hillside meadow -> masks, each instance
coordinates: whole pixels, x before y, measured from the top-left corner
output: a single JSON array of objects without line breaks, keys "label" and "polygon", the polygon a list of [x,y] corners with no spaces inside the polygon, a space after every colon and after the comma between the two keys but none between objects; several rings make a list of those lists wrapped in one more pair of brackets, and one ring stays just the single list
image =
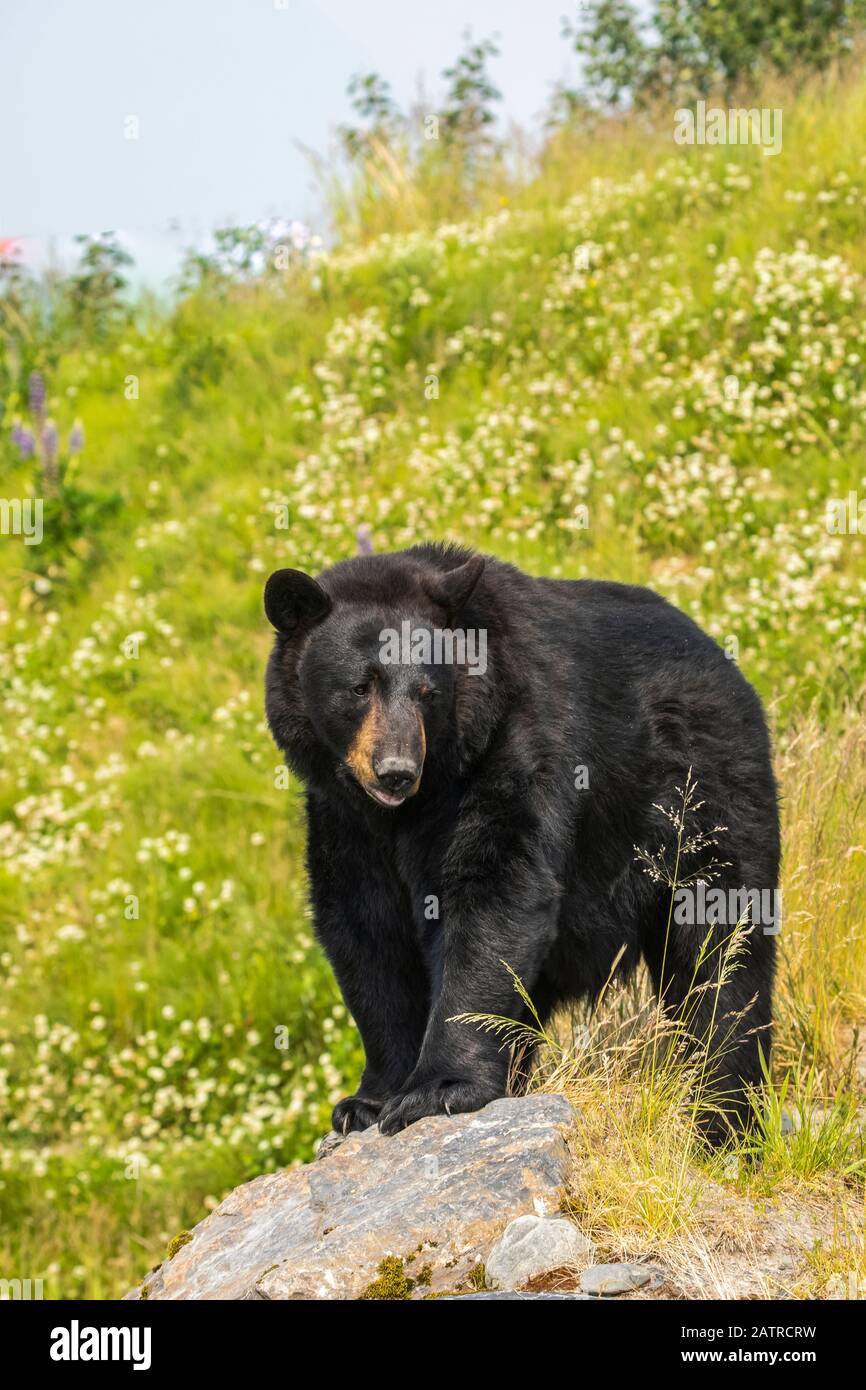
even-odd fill
[{"label": "hillside meadow", "polygon": [[[589,1046],[551,1075],[580,1095],[594,1178],[572,1209],[611,1253],[700,1239],[693,1184],[725,1184],[748,1201],[819,1207],[832,1231],[795,1296],[826,1296],[834,1277],[864,1279],[864,1151],[857,1124],[866,1067],[866,516],[857,530],[856,504],[866,493],[866,81],[847,81],[770,94],[784,110],[783,150],[769,158],[757,147],[676,146],[671,131],[624,122],[552,138],[531,177],[485,188],[465,219],[445,222],[398,164],[359,227],[348,219],[336,246],[293,258],[284,271],[188,292],[170,313],[142,309],[130,331],[66,354],[48,380],[49,410],[63,437],[80,417],[87,441],[66,476],[113,500],[61,551],[2,536],[0,799],[0,1274],[45,1279],[46,1297],[115,1297],[163,1256],[167,1242],[248,1177],[308,1158],[335,1101],[357,1084],[361,1044],[312,934],[304,879],[301,787],[282,769],[262,718],[262,678],[271,639],[260,602],[266,575],[283,564],[315,571],[370,542],[378,552],[429,539],[456,539],[540,574],[648,583],[690,613],[722,643],[766,700],[775,735],[785,824],[784,907],[772,1085],[753,1154],[711,1159],[676,1145],[685,1107],[673,1088],[640,1108],[641,1057],[610,1047],[610,1033],[647,1001],[614,997],[588,1026]],[[11,445],[6,420],[0,453],[5,497],[27,496],[34,472]]]}]

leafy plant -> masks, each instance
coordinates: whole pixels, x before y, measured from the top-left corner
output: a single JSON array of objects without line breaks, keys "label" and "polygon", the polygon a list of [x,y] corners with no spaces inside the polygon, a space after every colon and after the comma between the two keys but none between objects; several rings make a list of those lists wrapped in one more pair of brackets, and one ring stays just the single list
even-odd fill
[{"label": "leafy plant", "polygon": [[582,8],[578,22],[564,21],[564,32],[584,61],[584,89],[597,106],[616,109],[629,102],[642,108],[661,100],[678,103],[706,96],[718,89],[731,98],[739,88],[751,88],[771,72],[786,74],[799,69],[824,69],[834,60],[851,52],[866,25],[865,0],[831,0],[817,4],[810,0],[770,0],[759,7],[745,0],[656,0],[648,20],[643,22],[632,0],[591,0]]},{"label": "leafy plant", "polygon": [[75,421],[68,435],[65,450],[61,450],[59,433],[54,420],[46,416],[46,384],[41,372],[32,372],[28,384],[29,419],[25,424],[19,417],[12,426],[11,439],[22,460],[32,460],[34,470],[32,491],[42,510],[42,533],[39,544],[28,548],[28,569],[41,576],[56,575],[72,554],[84,561],[92,555],[101,526],[120,506],[121,498],[118,492],[84,487],[75,477],[75,460],[84,448],[84,429],[81,420]]}]

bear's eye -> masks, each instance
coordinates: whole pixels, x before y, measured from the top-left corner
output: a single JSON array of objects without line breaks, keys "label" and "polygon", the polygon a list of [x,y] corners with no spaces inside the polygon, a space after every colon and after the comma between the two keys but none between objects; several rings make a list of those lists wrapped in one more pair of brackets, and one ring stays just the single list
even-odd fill
[{"label": "bear's eye", "polygon": [[352,693],[359,697],[363,697],[369,694],[371,687],[371,682],[365,680],[352,687]]}]

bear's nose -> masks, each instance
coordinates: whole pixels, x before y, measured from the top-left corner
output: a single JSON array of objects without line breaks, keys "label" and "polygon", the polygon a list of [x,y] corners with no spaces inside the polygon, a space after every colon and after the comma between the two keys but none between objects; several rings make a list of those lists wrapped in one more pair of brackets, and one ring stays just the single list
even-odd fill
[{"label": "bear's nose", "polygon": [[409,789],[418,779],[418,767],[411,759],[390,756],[374,762],[373,767],[378,781],[390,794],[398,794]]}]

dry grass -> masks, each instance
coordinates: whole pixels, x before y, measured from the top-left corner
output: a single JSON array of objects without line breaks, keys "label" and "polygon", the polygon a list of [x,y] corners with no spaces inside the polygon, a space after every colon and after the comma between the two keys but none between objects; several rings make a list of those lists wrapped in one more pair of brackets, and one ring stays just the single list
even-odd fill
[{"label": "dry grass", "polygon": [[[852,1287],[866,1293],[863,1118],[864,1053],[859,1039],[866,1016],[866,720],[861,703],[851,703],[834,730],[823,728],[813,713],[794,724],[777,751],[785,830],[783,878],[784,921],[780,944],[773,1066],[764,1094],[754,1098],[758,1121],[752,1142],[710,1156],[700,1138],[700,1118],[715,1102],[704,1082],[709,1070],[706,1049],[687,1050],[683,1031],[658,1012],[645,975],[625,987],[610,987],[594,1013],[559,1020],[554,1033],[542,1035],[542,1063],[534,1084],[568,1094],[576,1107],[569,1211],[595,1243],[601,1258],[652,1257],[667,1266],[673,1287],[684,1297],[760,1297],[781,1291],[795,1297],[850,1297]],[[718,978],[737,964],[727,959]]]}]

